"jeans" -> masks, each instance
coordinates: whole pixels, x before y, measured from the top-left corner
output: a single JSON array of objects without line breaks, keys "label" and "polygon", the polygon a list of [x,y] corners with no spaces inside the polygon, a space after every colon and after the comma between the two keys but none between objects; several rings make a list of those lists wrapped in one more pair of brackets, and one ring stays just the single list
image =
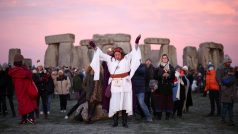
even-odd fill
[{"label": "jeans", "polygon": [[141,108],[147,119],[152,119],[151,114],[148,109],[147,105],[146,105],[144,100],[145,94],[143,93],[138,93],[140,94],[136,94],[137,98],[139,102],[139,104]]},{"label": "jeans", "polygon": [[50,94],[49,96],[48,94],[48,101],[47,108],[48,112],[50,112],[52,99],[53,95],[54,94]]},{"label": "jeans", "polygon": [[232,122],[233,116],[233,103],[227,103],[223,102],[222,105],[222,120],[225,121],[225,118],[228,111],[228,113],[230,122],[231,120]]}]

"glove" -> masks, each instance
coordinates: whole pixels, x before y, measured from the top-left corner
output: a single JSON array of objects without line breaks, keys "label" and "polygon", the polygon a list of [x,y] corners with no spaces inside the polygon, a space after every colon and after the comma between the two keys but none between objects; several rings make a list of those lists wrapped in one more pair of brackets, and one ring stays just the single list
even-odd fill
[{"label": "glove", "polygon": [[96,49],[96,45],[94,41],[90,41],[89,44],[93,49]]},{"label": "glove", "polygon": [[135,43],[136,44],[138,44],[141,37],[141,35],[140,35],[136,38]]}]

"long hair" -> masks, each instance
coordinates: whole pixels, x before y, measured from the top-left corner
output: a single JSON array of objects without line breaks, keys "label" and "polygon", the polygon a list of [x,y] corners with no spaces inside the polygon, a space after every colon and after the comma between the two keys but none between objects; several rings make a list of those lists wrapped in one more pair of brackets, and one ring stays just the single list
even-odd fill
[{"label": "long hair", "polygon": [[[160,59],[158,66],[158,67],[163,66],[165,70],[169,71],[170,70],[169,66],[170,62],[169,64],[169,58],[167,54],[163,54]],[[162,62],[162,58],[165,56],[166,56],[168,60],[168,62],[166,63]]]}]

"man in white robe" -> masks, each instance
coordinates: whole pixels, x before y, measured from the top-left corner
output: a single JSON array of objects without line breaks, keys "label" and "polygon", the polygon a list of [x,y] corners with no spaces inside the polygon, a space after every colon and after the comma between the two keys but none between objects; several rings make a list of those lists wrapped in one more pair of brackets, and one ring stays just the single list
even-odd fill
[{"label": "man in white robe", "polygon": [[135,43],[136,43],[135,47],[132,47],[132,51],[128,54],[125,55],[122,49],[123,48],[118,47],[114,49],[114,53],[113,56],[112,56],[105,54],[97,47],[96,46],[92,40],[90,44],[96,51],[94,55],[93,59],[90,65],[93,69],[95,71],[94,80],[98,80],[99,76],[99,70],[100,62],[98,61],[106,61],[111,76],[109,80],[109,83],[111,83],[111,95],[109,109],[109,117],[113,117],[113,122],[114,120],[113,127],[119,126],[118,125],[118,112],[122,110],[122,123],[124,127],[128,127],[127,122],[127,115],[131,115],[133,114],[132,97],[132,88],[131,79],[133,76],[137,68],[139,67],[141,58],[141,52],[139,48],[138,50],[138,44],[141,36],[139,35],[136,40]]}]

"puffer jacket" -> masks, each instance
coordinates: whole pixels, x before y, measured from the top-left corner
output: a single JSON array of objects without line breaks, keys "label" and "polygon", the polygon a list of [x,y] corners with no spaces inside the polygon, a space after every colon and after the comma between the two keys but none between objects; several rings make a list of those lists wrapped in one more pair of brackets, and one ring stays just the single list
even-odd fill
[{"label": "puffer jacket", "polygon": [[219,89],[219,85],[216,78],[216,71],[214,70],[209,70],[211,71],[207,71],[206,76],[206,81],[205,92],[209,90],[218,91],[219,91],[220,87]]},{"label": "puffer jacket", "polygon": [[57,77],[54,81],[55,89],[55,94],[63,95],[68,94],[69,94],[69,90],[71,86],[70,80],[67,76],[63,75],[65,76],[61,76]]}]

